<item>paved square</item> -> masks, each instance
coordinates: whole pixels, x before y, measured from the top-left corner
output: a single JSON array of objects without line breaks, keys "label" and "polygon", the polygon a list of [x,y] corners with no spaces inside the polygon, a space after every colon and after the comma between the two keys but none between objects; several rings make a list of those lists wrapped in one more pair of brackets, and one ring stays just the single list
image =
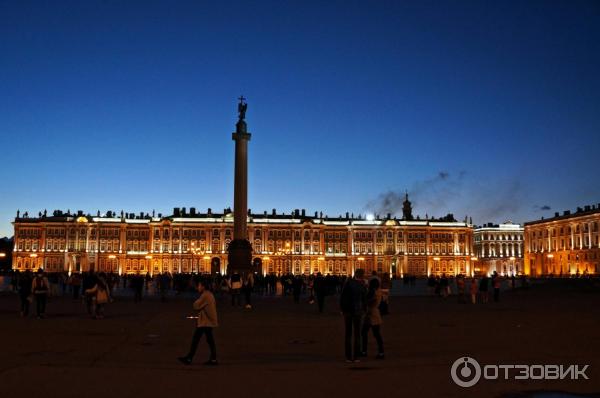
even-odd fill
[{"label": "paved square", "polygon": [[[171,397],[190,396],[227,397],[235,396],[266,397],[403,396],[408,397],[501,396],[508,393],[536,390],[561,390],[586,393],[600,392],[600,294],[591,290],[553,284],[502,293],[501,302],[484,305],[458,304],[453,296],[445,300],[437,297],[392,297],[390,316],[385,317],[382,329],[387,359],[376,362],[371,349],[370,357],[358,364],[345,364],[343,358],[343,324],[337,309],[337,298],[328,297],[325,314],[318,314],[316,305],[294,304],[291,297],[255,298],[255,309],[232,308],[226,297],[219,301],[220,326],[215,332],[220,365],[214,369],[200,365],[209,355],[203,339],[193,365],[185,368],[175,358],[187,352],[195,324],[184,316],[191,314],[191,300],[184,298],[172,299],[165,304],[151,297],[136,305],[130,298],[123,298],[107,306],[105,320],[88,320],[81,302],[65,298],[50,299],[47,320],[19,319],[17,296],[5,294],[0,297],[0,337],[2,344],[0,367],[0,389],[4,397],[127,397],[152,396]],[[480,381],[476,386],[466,389],[455,386],[450,377],[450,368],[455,359],[468,354],[485,364],[589,364],[588,380],[570,381]]]}]

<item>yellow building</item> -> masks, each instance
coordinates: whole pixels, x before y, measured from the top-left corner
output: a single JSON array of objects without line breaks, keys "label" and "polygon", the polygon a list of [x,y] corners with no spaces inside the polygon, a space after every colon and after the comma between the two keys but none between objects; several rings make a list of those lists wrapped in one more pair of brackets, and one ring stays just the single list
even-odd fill
[{"label": "yellow building", "polygon": [[559,276],[598,274],[600,270],[599,226],[600,222],[600,204],[577,209],[572,215],[570,211],[565,211],[562,216],[558,213],[552,218],[525,223],[525,272],[534,276],[552,275]]},{"label": "yellow building", "polygon": [[496,225],[489,223],[483,226],[475,228],[474,233],[474,250],[476,259],[474,258],[476,262],[474,270],[476,275],[486,274],[490,275],[495,271],[503,276],[518,275],[524,273],[523,262],[523,247],[524,243],[523,239],[524,229],[521,225],[508,221],[502,224]]},{"label": "yellow building", "polygon": [[[41,214],[37,217],[19,216],[14,220],[15,240],[13,269],[19,270],[43,268],[48,271],[97,271],[126,273],[191,272],[206,273],[227,272],[227,249],[233,233],[233,215],[229,209],[217,214],[209,210],[205,213],[197,213],[195,209],[175,208],[172,216],[142,214],[138,215],[108,212],[104,215],[93,216],[55,211],[52,216]],[[306,274],[318,272],[350,275],[357,268],[400,276],[406,274],[417,275],[470,273],[473,242],[472,226],[465,222],[455,222],[451,216],[436,220],[414,220],[409,208],[406,219],[352,216],[328,217],[321,214],[307,215],[304,210],[286,214],[269,213],[248,215],[248,234],[253,247],[254,264],[259,272]]]}]

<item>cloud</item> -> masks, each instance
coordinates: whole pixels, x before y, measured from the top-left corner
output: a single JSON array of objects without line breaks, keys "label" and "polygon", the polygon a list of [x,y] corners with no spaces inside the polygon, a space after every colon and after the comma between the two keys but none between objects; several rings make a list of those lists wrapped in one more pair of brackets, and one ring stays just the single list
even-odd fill
[{"label": "cloud", "polygon": [[[467,175],[466,171],[461,171],[455,175],[447,171],[443,170],[438,172],[435,176],[414,182],[408,190],[409,198],[412,202],[413,208],[417,207],[432,209],[433,213],[428,214],[446,215],[447,211],[441,209],[447,209],[450,202],[460,196],[465,177]],[[400,216],[402,213],[402,209],[405,193],[399,190],[389,190],[379,194],[376,198],[369,201],[365,207],[367,211],[384,215],[388,213]]]},{"label": "cloud", "polygon": [[536,205],[533,207],[535,211],[547,211],[551,210],[551,207],[549,205],[545,205],[539,206],[541,205]]},{"label": "cloud", "polygon": [[[443,216],[452,212],[458,220],[462,220],[465,215],[472,216],[476,223],[513,221],[522,215],[523,204],[527,203],[526,192],[519,176],[513,176],[505,178],[483,179],[475,179],[466,171],[454,172],[443,170],[438,172],[431,177],[413,182],[408,190],[409,198],[413,204],[413,216],[420,215],[422,219],[426,215],[437,217]],[[404,199],[404,192],[400,190],[389,190],[381,193],[367,203],[365,207],[367,211],[383,215],[390,213],[397,216],[402,216],[402,206]],[[549,211],[549,206],[545,205],[538,208]]]}]

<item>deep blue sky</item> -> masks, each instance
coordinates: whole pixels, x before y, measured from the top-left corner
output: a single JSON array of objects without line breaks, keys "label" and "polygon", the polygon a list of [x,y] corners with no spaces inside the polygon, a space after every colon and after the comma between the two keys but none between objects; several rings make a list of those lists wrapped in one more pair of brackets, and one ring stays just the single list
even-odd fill
[{"label": "deep blue sky", "polygon": [[243,93],[249,100],[247,119],[252,136],[250,144],[249,205],[254,211],[302,208],[327,214],[385,212],[381,199],[387,196],[392,202],[408,188],[418,214],[472,216],[475,223],[531,220],[581,205],[600,202],[599,166],[600,130],[600,4],[596,1],[434,1],[294,2],[108,1],[36,2],[0,0],[0,161],[5,175],[0,186],[0,236],[13,234],[10,223],[18,208],[35,214],[44,209],[152,211],[170,213],[173,206],[221,209],[232,205],[233,147],[231,136],[236,119],[236,98]]}]

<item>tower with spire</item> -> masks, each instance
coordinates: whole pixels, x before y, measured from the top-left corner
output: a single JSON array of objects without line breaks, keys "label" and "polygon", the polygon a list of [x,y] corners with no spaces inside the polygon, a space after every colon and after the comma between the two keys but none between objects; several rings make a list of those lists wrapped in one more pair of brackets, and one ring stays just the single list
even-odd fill
[{"label": "tower with spire", "polygon": [[405,195],[405,199],[403,203],[403,219],[409,221],[414,219],[412,213],[412,207],[411,203],[408,198],[408,193],[406,190]]}]

